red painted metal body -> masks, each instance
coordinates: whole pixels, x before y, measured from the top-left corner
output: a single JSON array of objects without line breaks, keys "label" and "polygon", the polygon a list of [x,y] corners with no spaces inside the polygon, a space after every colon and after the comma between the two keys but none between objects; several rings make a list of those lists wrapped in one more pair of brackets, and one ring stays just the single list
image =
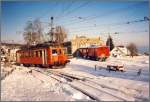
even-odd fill
[{"label": "red painted metal body", "polygon": [[67,63],[68,59],[66,53],[66,49],[61,47],[48,47],[38,48],[38,47],[36,48],[23,50],[19,50],[16,52],[17,62],[17,63],[30,66],[31,65],[49,66],[60,65],[65,65]]},{"label": "red painted metal body", "polygon": [[81,56],[81,57],[95,60],[99,60],[103,58],[108,58],[110,54],[109,47],[107,46],[97,46],[99,47],[94,47],[80,48],[78,50]]}]

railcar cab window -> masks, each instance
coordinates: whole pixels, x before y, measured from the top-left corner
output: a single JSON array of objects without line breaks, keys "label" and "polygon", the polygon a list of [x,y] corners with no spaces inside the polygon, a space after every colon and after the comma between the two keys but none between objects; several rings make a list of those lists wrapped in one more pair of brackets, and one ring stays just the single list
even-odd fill
[{"label": "railcar cab window", "polygon": [[60,48],[59,50],[59,55],[63,54],[62,53],[62,50]]},{"label": "railcar cab window", "polygon": [[65,48],[63,50],[65,55],[66,53],[67,55],[67,49]]},{"label": "railcar cab window", "polygon": [[52,51],[52,55],[57,55],[58,54],[56,49],[53,49]]}]

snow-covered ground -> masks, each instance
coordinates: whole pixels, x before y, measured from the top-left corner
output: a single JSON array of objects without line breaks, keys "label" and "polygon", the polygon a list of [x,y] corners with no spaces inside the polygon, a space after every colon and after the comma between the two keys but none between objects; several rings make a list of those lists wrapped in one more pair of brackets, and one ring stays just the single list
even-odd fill
[{"label": "snow-covered ground", "polygon": [[[67,68],[64,68],[63,71],[73,70],[74,71],[87,72],[85,73],[91,74],[98,77],[99,76],[107,76],[119,78],[135,80],[140,81],[149,82],[149,57],[147,56],[138,56],[131,58],[132,57],[115,58],[108,58],[106,62],[93,61],[89,60],[79,59],[75,58],[70,60],[72,61],[68,64]],[[113,71],[109,72],[110,71],[106,70],[107,65],[110,65],[108,64],[120,65],[124,65],[125,71],[125,72],[121,73],[123,72],[116,71],[118,72]],[[140,70],[138,69],[142,69],[142,72],[140,76],[137,75],[137,72]],[[95,66],[96,64],[96,68],[97,68],[95,72]]]},{"label": "snow-covered ground", "polygon": [[81,100],[79,101],[86,100],[90,100],[89,97],[78,91],[69,86],[70,85],[60,83],[55,80],[54,79],[40,73],[36,72],[29,73],[30,70],[24,67],[14,66],[12,67],[16,67],[16,70],[13,71],[12,74],[8,75],[5,79],[1,81],[1,100],[4,101],[72,101]]},{"label": "snow-covered ground", "polygon": [[[56,71],[60,71],[71,74],[84,77],[88,79],[89,80],[93,81],[93,86],[95,85],[99,85],[104,86],[100,88],[103,90],[108,91],[113,94],[118,94],[116,95],[121,96],[123,94],[128,96],[136,101],[141,101],[139,100],[145,101],[149,100],[149,56],[137,56],[137,57],[130,58],[132,57],[114,58],[108,58],[106,62],[93,61],[89,60],[73,58],[70,63],[68,63],[66,67],[62,69],[51,69]],[[13,65],[17,68],[16,69],[12,74],[8,76],[3,80],[2,79],[1,90],[1,99],[4,100],[11,101],[9,100],[32,101],[38,101],[36,100],[45,101],[49,100],[54,101],[59,101],[86,100],[90,100],[90,98],[79,91],[78,91],[67,84],[63,83],[60,83],[53,79],[40,74],[41,73],[36,72],[32,73],[33,74],[29,73],[27,68]],[[105,69],[108,64],[123,64],[125,68],[125,72],[117,72],[113,71],[109,72],[109,71]],[[109,99],[111,97],[106,97],[102,92],[101,99],[103,100],[107,98]],[[140,76],[137,75],[138,69],[142,69],[142,72]],[[97,68],[95,71],[95,64]]]},{"label": "snow-covered ground", "polygon": [[[93,80],[98,83],[106,85],[110,87],[112,87],[124,92],[135,98],[135,100],[148,100],[149,98],[149,56],[137,56],[132,58],[128,56],[129,57],[115,58],[111,57],[106,60],[108,61],[104,62],[94,61],[82,59],[73,58],[66,68],[60,69],[56,69],[63,72],[69,73],[80,76],[83,76]],[[124,65],[125,69],[125,72],[111,71],[110,73],[106,68],[108,64],[119,64]],[[137,73],[139,69],[142,69],[141,75],[139,76],[138,77]],[[97,67],[96,71],[95,69],[95,64]]]}]

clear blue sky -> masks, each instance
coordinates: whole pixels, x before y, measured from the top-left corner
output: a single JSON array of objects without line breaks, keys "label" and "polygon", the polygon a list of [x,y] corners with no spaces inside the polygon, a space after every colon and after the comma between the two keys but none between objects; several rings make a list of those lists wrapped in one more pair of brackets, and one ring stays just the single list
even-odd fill
[{"label": "clear blue sky", "polygon": [[[13,40],[16,42],[23,42],[23,37],[21,33],[22,32],[23,32],[27,21],[30,20],[34,20],[38,18],[43,22],[50,22],[50,17],[54,15],[54,22],[55,26],[60,25],[64,26],[67,30],[69,35],[68,34],[69,39],[73,38],[76,35],[83,35],[91,37],[98,36],[102,37],[102,38],[105,42],[109,32],[112,36],[116,45],[123,44],[125,45],[131,42],[132,42],[136,43],[138,47],[146,47],[148,48],[149,37],[149,33],[148,22],[141,22],[137,23],[125,24],[125,22],[131,21],[140,20],[144,19],[145,16],[149,17],[149,11],[148,1],[138,2],[134,0],[129,2],[124,1],[118,2],[120,0],[112,1],[106,1],[106,2],[99,0],[56,0],[42,1],[43,0],[35,2],[33,1],[15,1],[11,2],[9,1],[1,2],[2,10],[1,36],[1,40],[9,41]],[[48,28],[47,23],[43,23],[45,34],[48,30]],[[111,34],[115,32],[121,32],[118,34]],[[20,34],[15,32],[19,32],[17,31],[21,31]],[[121,24],[119,25],[115,24],[117,23]]]}]

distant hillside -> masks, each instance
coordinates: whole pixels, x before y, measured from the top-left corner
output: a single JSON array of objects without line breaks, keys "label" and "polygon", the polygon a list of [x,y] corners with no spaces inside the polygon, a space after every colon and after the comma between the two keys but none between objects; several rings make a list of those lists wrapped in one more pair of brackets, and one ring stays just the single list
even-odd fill
[{"label": "distant hillside", "polygon": [[20,47],[24,45],[22,44],[10,43],[1,43],[1,45],[10,46],[16,46]]},{"label": "distant hillside", "polygon": [[144,46],[142,47],[138,47],[138,52],[143,54],[145,52],[149,52],[149,47],[148,46]]}]

